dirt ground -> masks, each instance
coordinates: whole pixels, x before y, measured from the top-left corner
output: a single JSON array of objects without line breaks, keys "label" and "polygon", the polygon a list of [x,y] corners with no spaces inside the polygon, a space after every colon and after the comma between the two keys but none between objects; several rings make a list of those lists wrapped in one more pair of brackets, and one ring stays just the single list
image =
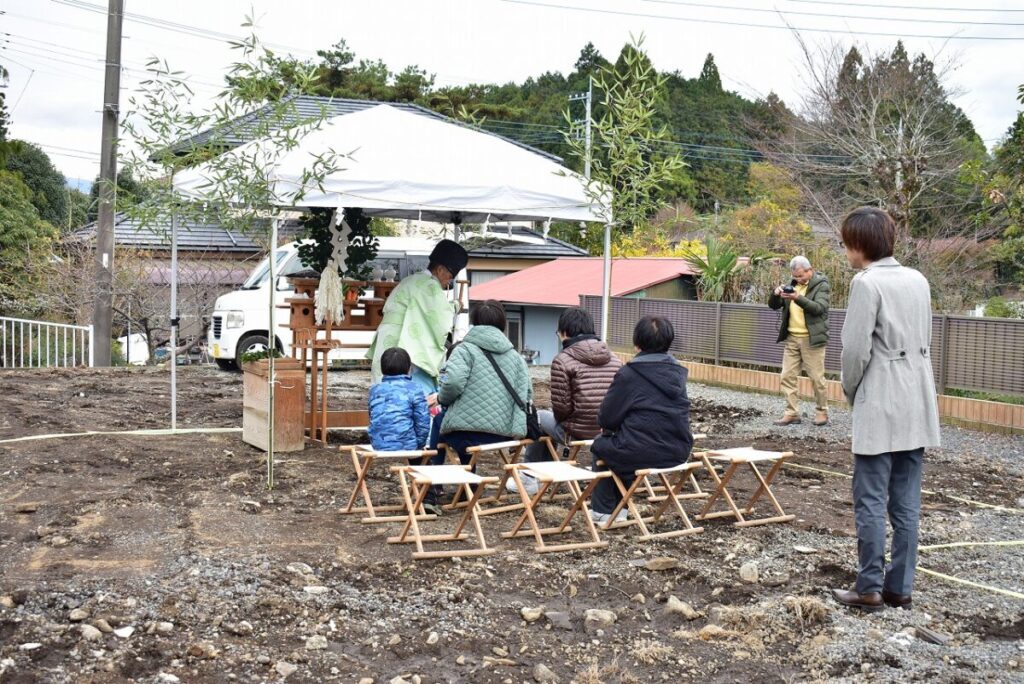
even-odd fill
[{"label": "dirt ground", "polygon": [[[1024,681],[1024,600],[921,574],[913,612],[889,610],[877,615],[850,614],[828,599],[828,587],[849,585],[854,578],[855,544],[848,478],[816,471],[850,472],[849,444],[764,436],[754,446],[797,452],[796,467],[783,469],[775,489],[782,504],[798,518],[791,524],[739,529],[724,521],[707,521],[703,534],[650,544],[615,530],[606,550],[537,555],[530,539],[500,539],[515,519],[512,513],[485,517],[484,531],[496,555],[457,562],[413,562],[409,547],[384,543],[392,529],[338,514],[354,483],[352,467],[339,453],[338,444],[365,441],[365,435],[338,433],[332,446],[279,455],[273,492],[264,486],[264,455],[243,443],[238,433],[165,436],[96,436],[0,443],[0,682],[338,681],[343,682],[636,682],[698,680],[713,682],[871,681]],[[8,371],[0,375],[0,440],[47,433],[167,427],[169,419],[166,369]],[[926,470],[921,545],[974,541],[1020,541],[1024,479],[973,453],[951,460],[939,454]],[[1024,593],[1024,547],[1007,545],[922,551],[921,567],[989,586]],[[241,376],[200,367],[181,369],[180,426],[235,427],[241,424]],[[753,409],[696,402],[693,418],[716,448],[752,444],[729,434]],[[333,405],[351,409],[365,404],[366,373],[332,373]],[[396,484],[381,470],[370,483],[380,501],[396,500]],[[558,510],[548,506],[540,515],[553,522]],[[548,390],[539,380],[538,399],[543,405]],[[924,628],[937,632],[941,644],[931,643]],[[745,481],[734,490],[741,495],[752,487]]]}]

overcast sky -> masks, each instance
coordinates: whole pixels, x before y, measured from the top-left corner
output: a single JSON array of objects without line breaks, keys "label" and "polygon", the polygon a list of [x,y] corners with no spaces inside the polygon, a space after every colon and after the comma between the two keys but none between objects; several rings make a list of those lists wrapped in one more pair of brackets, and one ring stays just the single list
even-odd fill
[{"label": "overcast sky", "polygon": [[[870,0],[872,4],[807,0],[337,0],[126,0],[121,106],[142,76],[146,60],[154,55],[193,75],[198,109],[208,102],[233,56],[218,34],[240,35],[243,16],[254,7],[263,41],[304,58],[344,37],[359,58],[383,59],[394,71],[413,63],[436,75],[437,85],[517,81],[548,71],[570,72],[582,46],[591,40],[606,57],[613,58],[632,34],[646,33],[648,51],[658,69],[696,77],[708,52],[714,53],[725,87],[752,98],[774,91],[792,106],[799,103],[803,73],[797,41],[784,25],[799,27],[808,43],[857,43],[888,50],[901,35],[910,51],[960,62],[952,82],[965,92],[957,99],[989,147],[1003,135],[1017,113],[1016,89],[1024,80],[1024,0],[977,0],[979,9],[967,0]],[[91,180],[98,171],[106,0],[0,0],[0,61],[11,73],[6,93],[14,137],[40,143],[67,177]],[[881,32],[894,36],[860,35],[856,32]]]}]

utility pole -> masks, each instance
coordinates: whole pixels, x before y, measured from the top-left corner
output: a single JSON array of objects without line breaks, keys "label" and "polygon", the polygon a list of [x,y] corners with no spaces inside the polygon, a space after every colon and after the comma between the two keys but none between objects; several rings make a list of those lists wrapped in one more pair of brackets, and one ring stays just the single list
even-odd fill
[{"label": "utility pole", "polygon": [[123,17],[123,0],[108,0],[107,38],[102,118],[101,162],[95,262],[95,294],[93,318],[94,333],[92,355],[94,366],[107,367],[111,362],[112,296],[114,236],[113,228],[117,169],[117,142],[119,122],[119,101],[121,58],[121,40]]},{"label": "utility pole", "polygon": [[[604,226],[603,243],[603,273],[602,298],[601,339],[607,342],[608,336],[611,302],[611,285],[612,271],[611,248],[611,236],[612,224],[609,220]],[[588,182],[591,177],[592,149],[592,112],[593,90],[593,75],[588,79],[588,89],[586,93],[573,94],[569,96],[570,102],[582,100],[585,102],[585,143],[584,176]],[[576,119],[575,124],[581,123]]]},{"label": "utility pole", "polygon": [[576,125],[583,123],[585,127],[585,148],[584,171],[584,177],[589,180],[591,172],[592,146],[592,131],[591,133],[592,115],[593,77],[589,76],[588,92],[569,94],[569,102],[584,101],[585,105],[585,120],[574,120],[572,124]]}]

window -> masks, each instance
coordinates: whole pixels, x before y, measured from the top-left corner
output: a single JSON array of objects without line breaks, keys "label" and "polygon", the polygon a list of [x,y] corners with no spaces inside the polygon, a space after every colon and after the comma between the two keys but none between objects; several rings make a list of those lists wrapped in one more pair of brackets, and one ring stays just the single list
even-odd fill
[{"label": "window", "polygon": [[523,327],[522,312],[506,312],[507,322],[506,334],[517,351],[522,351],[523,347]]},{"label": "window", "polygon": [[477,286],[492,281],[509,274],[511,272],[505,271],[486,271],[474,270],[469,273],[470,286]]}]

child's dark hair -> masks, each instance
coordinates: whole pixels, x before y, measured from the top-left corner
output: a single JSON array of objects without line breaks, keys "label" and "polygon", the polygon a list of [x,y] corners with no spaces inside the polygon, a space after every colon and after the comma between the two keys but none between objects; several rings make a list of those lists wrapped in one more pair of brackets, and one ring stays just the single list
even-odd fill
[{"label": "child's dark hair", "polygon": [[640,319],[635,328],[633,339],[634,345],[642,352],[664,353],[668,351],[674,339],[674,329],[670,321],[663,317],[647,316]]},{"label": "child's dark hair", "polygon": [[393,347],[384,351],[381,357],[381,371],[383,375],[388,376],[409,375],[412,365],[410,356],[405,350],[399,347]]}]

